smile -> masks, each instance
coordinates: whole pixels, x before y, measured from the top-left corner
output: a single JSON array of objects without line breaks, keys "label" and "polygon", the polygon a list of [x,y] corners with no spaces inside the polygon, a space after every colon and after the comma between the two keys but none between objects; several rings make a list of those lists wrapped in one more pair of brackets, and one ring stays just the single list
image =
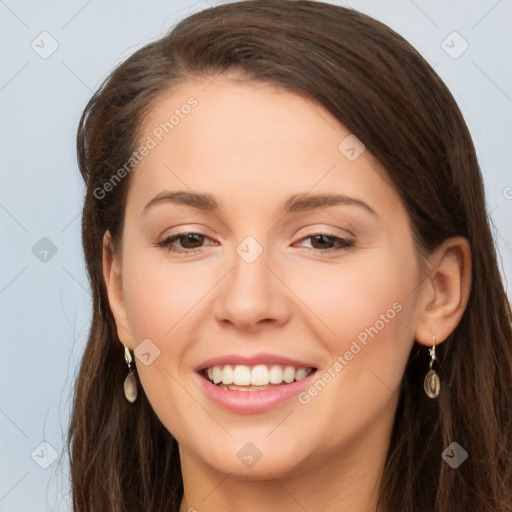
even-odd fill
[{"label": "smile", "polygon": [[313,366],[310,362],[293,360],[286,357],[269,354],[255,354],[250,357],[232,354],[228,356],[221,356],[202,363],[194,373],[197,382],[207,400],[222,409],[239,414],[247,414],[262,413],[276,408],[291,400],[311,384],[317,371],[317,367]]},{"label": "smile", "polygon": [[203,370],[202,375],[212,383],[224,389],[240,391],[261,391],[266,389],[270,389],[283,384],[288,384],[302,380],[313,372],[314,368],[295,367],[291,366],[258,364],[250,366],[246,365],[227,365],[216,365]]}]

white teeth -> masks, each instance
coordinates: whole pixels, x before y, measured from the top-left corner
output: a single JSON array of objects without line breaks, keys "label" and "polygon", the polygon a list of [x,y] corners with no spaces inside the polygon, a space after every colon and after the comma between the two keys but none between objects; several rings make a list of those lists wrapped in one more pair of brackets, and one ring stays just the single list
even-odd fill
[{"label": "white teeth", "polygon": [[273,384],[281,384],[283,380],[283,372],[282,367],[277,365],[273,365],[270,369],[270,383]]},{"label": "white teeth", "polygon": [[221,376],[221,368],[218,366],[214,366],[212,372],[213,383],[217,384],[220,382],[221,382],[222,377]]},{"label": "white teeth", "polygon": [[231,384],[233,384],[234,380],[234,374],[233,369],[231,365],[225,365],[222,371],[222,383],[226,385]]},{"label": "white teeth", "polygon": [[308,374],[307,369],[305,368],[300,368],[295,371],[295,380],[297,381],[301,380],[307,376]]},{"label": "white teeth", "polygon": [[232,365],[214,366],[207,369],[208,379],[217,385],[227,386],[230,389],[238,389],[241,385],[243,390],[251,390],[255,387],[261,389],[266,389],[279,384],[286,383],[290,383],[301,380],[308,376],[313,370],[312,368],[295,368],[291,366],[284,367],[279,365],[275,365],[269,366],[261,364],[251,367],[244,365],[236,365],[233,369]]},{"label": "white teeth", "polygon": [[249,367],[242,365],[237,365],[234,370],[233,381],[234,385],[251,385],[251,371]]},{"label": "white teeth", "polygon": [[286,367],[283,373],[283,379],[286,383],[290,383],[294,381],[295,377],[295,368],[290,366]]},{"label": "white teeth", "polygon": [[262,386],[269,384],[269,371],[265,365],[257,365],[252,369],[251,374],[251,385]]}]

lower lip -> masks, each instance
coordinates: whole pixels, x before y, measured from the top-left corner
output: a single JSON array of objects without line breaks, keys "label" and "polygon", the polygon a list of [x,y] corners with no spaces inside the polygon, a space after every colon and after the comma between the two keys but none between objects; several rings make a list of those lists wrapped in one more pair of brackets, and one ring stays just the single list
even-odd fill
[{"label": "lower lip", "polygon": [[259,413],[267,411],[277,407],[293,397],[298,395],[303,389],[310,385],[310,381],[316,373],[316,370],[302,380],[268,389],[260,391],[241,391],[224,389],[212,383],[197,373],[196,376],[208,397],[216,404],[223,408],[239,414],[248,414]]}]

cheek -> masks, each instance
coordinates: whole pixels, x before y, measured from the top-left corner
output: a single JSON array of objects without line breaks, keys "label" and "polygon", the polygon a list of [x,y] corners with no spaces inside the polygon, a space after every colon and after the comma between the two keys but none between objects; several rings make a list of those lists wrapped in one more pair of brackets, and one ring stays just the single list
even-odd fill
[{"label": "cheek", "polygon": [[[184,271],[183,265],[165,263],[166,256],[165,250],[143,248],[139,249],[134,247],[127,257],[123,259],[123,289],[131,337],[135,348],[137,371],[146,395],[159,419],[173,434],[177,433],[180,440],[187,429],[191,418],[200,416],[201,412],[196,402],[189,393],[183,391],[188,385],[182,369],[189,370],[190,366],[187,356],[189,346],[195,335],[195,323],[191,320],[201,300],[212,286],[212,279],[198,271]],[[142,357],[138,357],[137,346],[144,347],[144,353],[150,353],[148,365]]]},{"label": "cheek", "polygon": [[192,273],[185,263],[170,263],[165,261],[166,257],[166,251],[157,249],[134,251],[125,261],[123,271],[126,278],[123,282],[123,287],[129,322],[135,345],[145,338],[149,338],[160,344],[165,340],[172,340],[175,347],[178,340],[172,335],[187,322],[183,322],[213,286],[216,278],[204,267],[195,267]]},{"label": "cheek", "polygon": [[317,266],[316,271],[297,273],[294,279],[290,273],[289,279],[294,290],[315,315],[311,315],[310,328],[315,330],[318,339],[327,350],[323,366],[330,371],[325,377],[333,394],[331,398],[346,405],[350,403],[356,408],[364,402],[372,411],[398,391],[407,359],[414,339],[415,310],[414,305],[415,288],[418,282],[418,274],[415,256],[412,251],[382,251],[377,257],[376,253],[367,258],[358,257],[339,265]]},{"label": "cheek", "polygon": [[315,322],[317,329],[326,333],[322,338],[330,348],[330,352],[336,352],[345,348],[347,343],[354,339],[358,339],[364,343],[365,339],[373,334],[388,332],[399,329],[412,322],[410,305],[418,278],[414,255],[387,253],[383,251],[376,252],[363,259],[358,255],[348,258],[339,264],[319,264],[299,272],[292,269],[286,278],[296,294],[312,313],[311,317]]},{"label": "cheek", "polygon": [[[310,426],[310,436],[323,437],[327,428],[331,433],[331,439],[324,442],[330,446],[342,442],[355,441],[362,432],[372,428],[379,423],[376,419],[385,417],[389,423],[396,404],[403,373],[414,338],[414,323],[413,290],[417,279],[415,259],[407,255],[384,254],[370,262],[366,263],[362,260],[350,265],[315,273],[315,279],[308,278],[296,279],[294,283],[298,294],[319,317],[314,316],[309,328],[315,329],[317,343],[322,343],[326,355],[316,380],[299,396],[300,410],[308,418],[317,418]],[[306,293],[310,289],[313,281],[316,292]],[[333,424],[337,426],[335,434],[332,428]]]}]

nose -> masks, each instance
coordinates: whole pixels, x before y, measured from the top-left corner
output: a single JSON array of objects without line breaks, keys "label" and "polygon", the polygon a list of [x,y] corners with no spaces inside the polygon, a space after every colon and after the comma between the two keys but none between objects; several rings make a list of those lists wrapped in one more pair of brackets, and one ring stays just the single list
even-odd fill
[{"label": "nose", "polygon": [[272,268],[272,257],[264,249],[262,253],[255,261],[249,262],[237,253],[234,254],[231,270],[219,284],[214,309],[216,319],[226,327],[237,328],[241,330],[249,330],[260,329],[264,326],[277,326],[284,325],[290,318],[291,305],[287,292],[287,288],[277,276],[276,268]]}]

